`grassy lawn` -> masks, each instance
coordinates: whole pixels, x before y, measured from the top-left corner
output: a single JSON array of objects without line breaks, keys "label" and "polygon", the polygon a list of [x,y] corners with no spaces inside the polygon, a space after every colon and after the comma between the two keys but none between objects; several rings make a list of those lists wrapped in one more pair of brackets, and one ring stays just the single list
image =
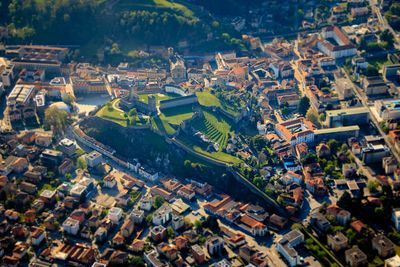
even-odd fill
[{"label": "grassy lawn", "polygon": [[164,0],[121,0],[117,5],[118,10],[130,10],[135,9],[152,11],[161,9],[170,10],[174,11],[186,17],[195,20],[199,19],[194,15],[193,11],[183,4],[174,1]]},{"label": "grassy lawn", "polygon": [[232,107],[228,105],[222,101],[209,91],[204,91],[202,92],[197,92],[196,94],[198,98],[200,105],[208,107],[219,107],[223,109],[227,112],[235,116],[239,115],[239,112],[238,112]]},{"label": "grassy lawn", "polygon": [[49,183],[45,183],[47,184],[44,184],[40,190],[38,192],[39,196],[43,191],[48,190],[52,191],[56,189],[51,185]]},{"label": "grassy lawn", "polygon": [[166,110],[165,110],[161,113],[160,118],[164,121],[171,124],[178,125],[182,123],[184,121],[190,119],[193,115],[192,106],[183,106],[179,107],[173,108]]},{"label": "grassy lawn", "polygon": [[367,62],[380,70],[382,70],[385,65],[388,65],[393,64],[392,62],[385,57],[384,58],[372,60],[370,60]]},{"label": "grassy lawn", "polygon": [[197,92],[196,94],[198,98],[199,103],[203,106],[210,107],[214,106],[217,107],[222,107],[221,102],[216,96],[212,94],[208,91],[205,91],[201,92]]},{"label": "grassy lawn", "polygon": [[[122,111],[115,108],[117,102],[121,100],[117,99],[111,102],[113,107],[110,110],[106,105],[99,110],[96,115],[105,119],[110,120],[124,127],[128,126],[126,118],[124,116],[125,112]],[[134,125],[142,125],[147,124],[147,121],[143,119],[143,120],[138,117],[137,115],[136,120],[136,124]]]},{"label": "grassy lawn", "polygon": [[188,136],[179,135],[178,140],[180,142],[187,147],[191,149],[195,152],[202,155],[216,160],[219,161],[232,164],[238,164],[242,162],[240,159],[234,156],[228,154],[221,151],[215,152],[208,152],[206,151],[195,143],[192,139],[187,137]]},{"label": "grassy lawn", "polygon": [[192,149],[197,152],[204,155],[215,159],[221,161],[228,163],[234,164],[238,164],[242,162],[240,159],[234,156],[225,153],[220,151],[218,152],[210,152],[212,153],[202,150],[200,147],[194,146]]},{"label": "grassy lawn", "polygon": [[368,267],[372,267],[383,266],[384,264],[384,263],[380,257],[376,256],[373,260],[373,261],[368,263]]},{"label": "grassy lawn", "polygon": [[167,133],[168,135],[172,135],[176,132],[175,130],[170,124],[159,117],[157,116],[158,117],[153,117],[151,120],[151,126],[155,129],[159,130],[159,131]]},{"label": "grassy lawn", "polygon": [[158,104],[162,100],[167,100],[173,98],[179,97],[179,95],[175,94],[162,94],[158,93],[160,94],[139,94],[139,100],[143,102],[148,103],[148,97],[151,96],[155,96]]},{"label": "grassy lawn", "polygon": [[[109,109],[107,106],[103,106],[97,113],[96,116],[98,116],[112,121],[119,124],[120,125],[126,127],[127,125],[127,121],[125,117],[124,116],[125,112],[121,112],[121,111],[114,108]],[[119,100],[115,100],[111,102],[113,103]]]},{"label": "grassy lawn", "polygon": [[194,15],[193,12],[184,5],[175,2],[171,2],[167,0],[153,0],[155,4],[159,7],[171,8],[171,9],[179,11],[185,16],[191,18],[193,18]]}]

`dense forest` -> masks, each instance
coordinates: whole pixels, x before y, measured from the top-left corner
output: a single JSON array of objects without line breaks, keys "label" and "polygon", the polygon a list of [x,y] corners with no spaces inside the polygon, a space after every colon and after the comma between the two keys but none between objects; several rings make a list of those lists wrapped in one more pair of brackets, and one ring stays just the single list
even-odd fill
[{"label": "dense forest", "polygon": [[37,44],[70,45],[79,47],[80,51],[76,55],[94,57],[98,48],[104,48],[106,52],[114,58],[119,54],[118,60],[129,58],[129,52],[152,45],[175,46],[181,41],[189,41],[191,51],[201,51],[230,50],[245,51],[246,49],[241,41],[241,34],[233,29],[232,25],[226,22],[225,17],[246,16],[253,7],[264,5],[278,16],[273,19],[292,26],[294,17],[280,14],[295,14],[296,7],[292,4],[284,5],[284,9],[274,0],[269,1],[263,0],[117,0],[1,0],[0,5],[0,27],[8,27],[8,38],[2,41],[10,44],[33,43]]},{"label": "dense forest", "polygon": [[[129,35],[134,36],[141,36],[146,43],[159,44],[165,43],[168,44],[175,43],[183,38],[187,38],[193,40],[204,38],[204,35],[206,26],[198,21],[199,20],[189,19],[184,16],[168,13],[170,12],[152,12],[144,10],[137,10],[129,12],[124,12],[120,21],[121,28]],[[173,29],[173,34],[169,31],[165,29]]]},{"label": "dense forest", "polygon": [[1,23],[8,25],[9,33],[14,40],[19,41],[36,41],[56,43],[82,43],[87,42],[96,31],[96,20],[94,18],[98,7],[101,1],[95,0],[82,0],[78,1],[66,0],[6,0],[2,2],[2,15]]},{"label": "dense forest", "polygon": [[[255,4],[261,2],[261,0],[248,1],[244,0],[195,0],[190,2],[165,0],[116,0],[112,1],[106,0],[1,0],[0,5],[0,26],[8,28],[9,36],[7,43],[34,43],[72,45],[86,45],[93,42],[95,47],[109,44],[127,42],[143,45],[173,45],[182,40],[189,40],[194,44],[205,41],[209,32],[218,37],[227,32],[231,35],[236,34],[230,29],[221,26],[218,15],[233,16],[245,12],[248,7],[249,3]],[[218,45],[232,45],[232,43],[222,39]]]},{"label": "dense forest", "polygon": [[79,45],[85,44],[95,39],[102,41],[107,38],[116,41],[135,39],[151,45],[169,45],[186,38],[196,41],[204,38],[211,29],[212,20],[201,20],[186,6],[167,1],[142,0],[138,1],[76,0],[1,0],[0,5],[0,26],[8,27],[10,37],[9,42],[25,42]]}]

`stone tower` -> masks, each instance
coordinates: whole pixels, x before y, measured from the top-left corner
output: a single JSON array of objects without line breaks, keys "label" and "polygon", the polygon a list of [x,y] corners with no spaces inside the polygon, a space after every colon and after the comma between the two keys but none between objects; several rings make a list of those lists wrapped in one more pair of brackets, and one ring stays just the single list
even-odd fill
[{"label": "stone tower", "polygon": [[148,97],[148,104],[149,108],[151,111],[153,113],[157,111],[157,100],[155,96],[153,95],[152,95]]}]

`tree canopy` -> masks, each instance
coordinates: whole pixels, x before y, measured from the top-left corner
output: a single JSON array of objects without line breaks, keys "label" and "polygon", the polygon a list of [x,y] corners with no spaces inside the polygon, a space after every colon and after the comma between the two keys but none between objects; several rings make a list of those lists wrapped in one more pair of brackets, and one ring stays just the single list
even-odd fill
[{"label": "tree canopy", "polygon": [[45,112],[45,114],[44,123],[45,127],[50,128],[57,134],[61,133],[65,130],[68,125],[68,114],[65,110],[60,110],[56,107],[54,106],[50,106],[52,107],[47,108]]},{"label": "tree canopy", "polygon": [[305,96],[301,98],[300,101],[298,110],[301,115],[304,116],[306,115],[308,110],[310,106],[310,102],[307,96]]}]

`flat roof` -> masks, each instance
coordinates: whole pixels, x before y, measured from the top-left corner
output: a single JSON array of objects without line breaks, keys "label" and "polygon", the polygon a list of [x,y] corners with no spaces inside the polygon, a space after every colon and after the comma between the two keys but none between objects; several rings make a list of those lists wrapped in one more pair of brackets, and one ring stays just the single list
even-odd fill
[{"label": "flat roof", "polygon": [[326,111],[327,116],[334,116],[349,115],[353,115],[365,113],[369,113],[369,112],[368,108],[364,107],[357,107],[353,108],[349,108],[336,110],[332,110]]},{"label": "flat roof", "polygon": [[337,133],[349,131],[356,131],[360,130],[360,127],[356,125],[351,125],[353,126],[347,126],[332,128],[327,128],[315,130],[314,133],[316,135],[322,134]]}]

